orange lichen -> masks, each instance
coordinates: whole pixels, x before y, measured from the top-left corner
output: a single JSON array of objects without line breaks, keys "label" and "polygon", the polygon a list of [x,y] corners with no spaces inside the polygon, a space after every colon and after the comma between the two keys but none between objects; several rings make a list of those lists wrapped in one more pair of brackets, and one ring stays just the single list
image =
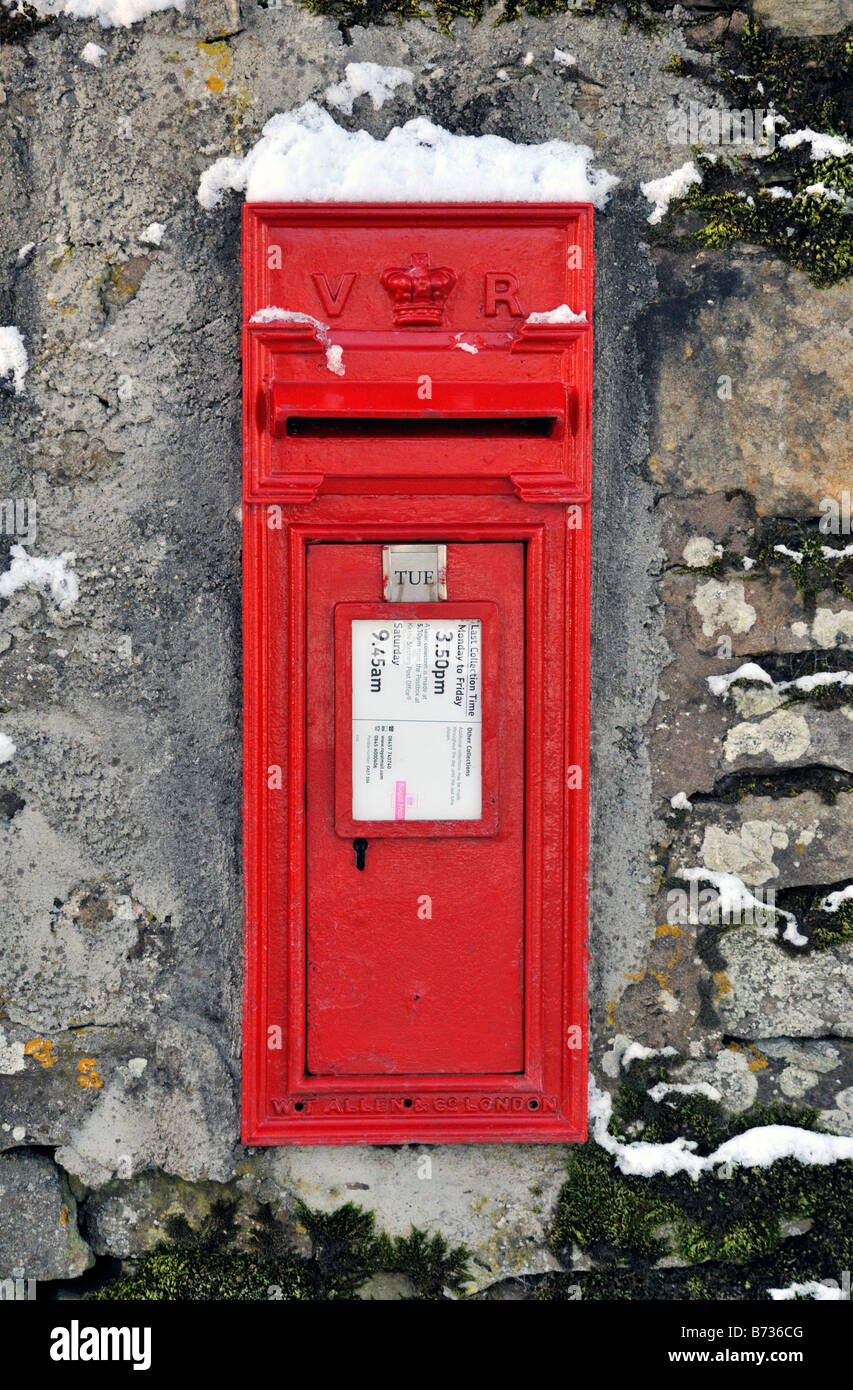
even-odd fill
[{"label": "orange lichen", "polygon": [[713,976],[715,984],[715,1001],[719,1000],[722,996],[730,992],[732,987],[729,979],[725,971],[716,971]]},{"label": "orange lichen", "polygon": [[53,1045],[50,1039],[35,1038],[25,1044],[24,1053],[28,1056],[32,1056],[45,1068],[50,1068],[58,1059],[51,1054]]},{"label": "orange lichen", "polygon": [[78,1083],[81,1087],[96,1089],[102,1087],[103,1083],[96,1069],[97,1065],[96,1058],[82,1058],[78,1063]]},{"label": "orange lichen", "polygon": [[732,1043],[728,1045],[728,1050],[734,1051],[746,1055],[751,1053],[751,1058],[747,1063],[749,1071],[758,1071],[764,1069],[769,1065],[768,1060],[759,1050],[754,1044],[748,1044],[746,1048],[736,1043]]}]

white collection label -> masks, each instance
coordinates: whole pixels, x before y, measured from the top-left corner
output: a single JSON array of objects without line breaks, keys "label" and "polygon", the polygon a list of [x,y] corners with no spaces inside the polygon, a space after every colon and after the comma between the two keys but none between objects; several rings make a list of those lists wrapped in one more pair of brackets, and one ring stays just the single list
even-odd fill
[{"label": "white collection label", "polygon": [[480,820],[482,813],[481,743],[482,735],[481,666],[481,623],[479,619],[395,619],[386,616],[352,622],[352,681],[353,819],[367,821],[441,820]]}]

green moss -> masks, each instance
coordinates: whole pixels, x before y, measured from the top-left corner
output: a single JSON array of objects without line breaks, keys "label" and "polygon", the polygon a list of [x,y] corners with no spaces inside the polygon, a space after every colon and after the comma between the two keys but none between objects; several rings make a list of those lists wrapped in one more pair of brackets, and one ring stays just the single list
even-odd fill
[{"label": "green moss", "polygon": [[755,1219],[739,1221],[724,1227],[708,1227],[698,1222],[683,1221],[676,1232],[678,1253],[693,1264],[711,1260],[740,1263],[772,1253],[778,1247],[780,1240],[779,1218],[759,1216]]},{"label": "green moss", "polygon": [[363,27],[389,20],[396,20],[399,24],[408,19],[428,19],[433,16],[442,30],[448,31],[453,19],[464,16],[476,24],[482,19],[486,8],[484,0],[436,0],[435,6],[423,7],[416,0],[300,0],[304,5],[314,13],[332,16],[344,27],[358,26]]},{"label": "green moss", "polygon": [[[816,285],[827,286],[853,273],[853,219],[845,201],[853,192],[853,155],[812,161],[808,145],[793,150],[776,149],[759,161],[732,156],[722,161],[697,154],[703,181],[671,204],[662,232],[664,239],[682,213],[699,215],[702,224],[687,235],[705,247],[722,248],[738,240],[764,245],[806,273]],[[739,40],[730,40],[713,77],[733,110],[777,110],[794,130],[808,128],[849,138],[853,127],[853,25],[829,37],[805,39],[780,35],[749,19]],[[840,199],[807,193],[805,189],[820,182]],[[772,196],[767,187],[782,186],[792,197]]]},{"label": "green moss", "polygon": [[670,54],[668,62],[661,67],[661,71],[672,73],[679,76],[684,75],[685,69],[685,59],[680,55],[674,52]]},{"label": "green moss", "polygon": [[[817,595],[829,589],[844,598],[853,599],[853,586],[847,581],[853,578],[853,557],[836,557],[824,554],[824,549],[843,548],[827,546],[825,537],[814,532],[807,523],[785,520],[779,521],[773,520],[762,527],[756,556],[758,564],[766,568],[785,566],[802,598],[805,613],[811,617],[815,611]],[[777,546],[782,546],[801,555],[801,561],[779,553]],[[853,215],[848,219],[853,223]]]},{"label": "green moss", "polygon": [[414,1287],[416,1299],[439,1300],[446,1290],[461,1292],[468,1270],[468,1252],[461,1246],[450,1249],[442,1237],[415,1229],[393,1240],[376,1230],[374,1216],[349,1202],[331,1213],[316,1212],[299,1203],[294,1215],[312,1243],[310,1256],[293,1251],[289,1233],[267,1207],[261,1209],[249,1251],[234,1250],[234,1201],[217,1201],[199,1231],[194,1231],[183,1216],[166,1222],[170,1240],[133,1262],[133,1269],[86,1298],[103,1300],[236,1301],[327,1301],[356,1299],[361,1285],[377,1272],[390,1271],[406,1274]]},{"label": "green moss", "polygon": [[[633,24],[648,34],[655,34],[658,30],[661,16],[673,8],[673,0],[586,0],[586,5],[580,13],[597,14],[612,12],[624,16],[624,27]],[[505,8],[499,22],[515,19],[524,12],[538,18],[571,10],[574,15],[578,14],[578,7],[569,0],[505,0]]]},{"label": "green moss", "polygon": [[643,1182],[623,1179],[616,1169],[612,1159],[593,1143],[571,1151],[567,1160],[568,1178],[558,1198],[556,1218],[551,1237],[552,1249],[563,1257],[574,1243],[603,1260],[635,1256],[650,1260],[663,1255],[667,1247],[657,1230],[674,1216],[676,1210]]},{"label": "green moss", "polygon": [[133,1273],[123,1275],[103,1288],[84,1297],[97,1300],[124,1301],[265,1301],[278,1295],[287,1300],[310,1299],[316,1296],[306,1289],[300,1260],[267,1264],[248,1254],[214,1253],[176,1248],[154,1252],[140,1258]]},{"label": "green moss", "polygon": [[800,38],[783,35],[776,30],[763,28],[756,20],[750,20],[745,27],[737,48],[738,65],[720,69],[719,75],[736,107],[754,106],[766,109],[772,104],[789,122],[793,130],[804,128],[803,116],[811,116],[811,129],[844,132],[853,126],[853,87],[849,81],[853,62],[853,26],[848,26],[833,35],[813,38]]},{"label": "green moss", "polygon": [[748,797],[757,796],[778,799],[793,797],[807,791],[815,792],[827,806],[836,804],[839,795],[853,791],[853,775],[832,768],[817,765],[807,768],[794,769],[756,775],[750,772],[731,774],[717,781],[710,793],[690,793],[694,805],[706,802],[729,804],[738,804]]},{"label": "green moss", "polygon": [[[830,286],[853,273],[853,228],[849,209],[843,203],[805,192],[806,187],[821,182],[837,190],[841,185],[824,170],[828,161],[812,164],[785,178],[794,196],[790,199],[774,196],[755,184],[756,170],[745,161],[737,161],[734,169],[699,156],[698,163],[704,182],[693,186],[684,197],[672,205],[672,212],[691,210],[702,215],[703,225],[691,235],[704,247],[720,249],[740,240],[764,246],[805,273],[816,286]],[[781,154],[762,160],[762,176],[772,178]],[[785,163],[790,166],[790,157],[785,154]],[[747,181],[746,197],[742,191]],[[853,173],[853,161],[848,172]]]},{"label": "green moss", "polygon": [[717,555],[705,565],[675,566],[671,572],[681,575],[687,574],[693,577],[707,576],[712,577],[719,577],[725,569],[725,555]]},{"label": "green moss", "polygon": [[438,1233],[431,1235],[414,1227],[407,1236],[397,1236],[389,1245],[385,1258],[387,1268],[406,1275],[417,1290],[420,1299],[434,1301],[443,1298],[445,1290],[459,1294],[467,1277],[468,1255],[463,1245],[450,1248],[442,1235]]},{"label": "green moss", "polygon": [[836,709],[853,704],[853,687],[835,684],[816,687],[812,690],[791,690],[786,692],[786,696],[779,708],[784,708],[803,703],[825,710]]},{"label": "green moss", "polygon": [[609,1129],[612,1134],[619,1136],[641,1127],[642,1140],[652,1143],[667,1144],[681,1137],[693,1143],[698,1154],[707,1155],[731,1138],[756,1125],[791,1125],[811,1129],[817,1126],[817,1112],[807,1108],[795,1108],[785,1104],[757,1105],[744,1115],[729,1115],[719,1103],[700,1093],[681,1094],[669,1093],[664,1103],[654,1102],[648,1092],[658,1083],[666,1079],[668,1067],[662,1058],[634,1063],[615,1099]]},{"label": "green moss", "polygon": [[32,5],[25,3],[15,10],[10,9],[0,2],[0,45],[21,43],[25,42],[37,31],[56,22],[52,16],[42,17]]},{"label": "green moss", "polygon": [[847,886],[846,882],[817,888],[813,886],[784,890],[777,895],[778,905],[787,911],[794,912],[799,930],[808,937],[810,946],[817,950],[825,950],[853,940],[853,900],[848,899],[841,902],[837,911],[833,913],[822,910],[819,905],[828,893]]},{"label": "green moss", "polygon": [[[853,652],[848,648],[834,648],[826,650],[816,649],[787,653],[754,653],[750,660],[758,666],[777,684],[786,684],[789,688],[778,692],[780,708],[804,703],[824,709],[834,709],[853,704],[853,686],[838,681],[799,688],[791,683],[810,677],[841,674],[849,676],[853,670]],[[770,691],[768,683],[757,679],[741,678],[730,683],[729,691],[741,690]]]},{"label": "green moss", "polygon": [[333,16],[344,26],[378,24],[392,19],[400,23],[408,19],[434,17],[442,31],[449,31],[453,20],[462,16],[477,24],[488,15],[496,26],[511,21],[525,14],[538,18],[570,12],[575,16],[595,15],[611,11],[624,18],[625,25],[634,24],[649,35],[657,32],[661,16],[673,8],[673,0],[587,0],[581,9],[576,0],[505,0],[499,5],[483,0],[436,0],[422,7],[417,0],[301,0],[313,12]]},{"label": "green moss", "polygon": [[853,901],[847,900],[841,904],[838,910],[833,914],[822,913],[821,918],[812,928],[810,939],[813,946],[817,949],[827,949],[853,940]]},{"label": "green moss", "polygon": [[[559,1195],[551,1246],[565,1260],[574,1244],[597,1261],[598,1269],[547,1276],[534,1293],[538,1300],[611,1299],[767,1299],[767,1289],[815,1279],[839,1279],[853,1256],[853,1225],[849,1215],[853,1198],[853,1162],[809,1166],[787,1158],[764,1168],[735,1167],[701,1174],[695,1181],[683,1173],[645,1178],[626,1177],[609,1154],[592,1142],[571,1152],[567,1160],[567,1180]],[[616,1100],[614,1115],[631,1116],[644,1141],[666,1143],[678,1137],[694,1140],[696,1152],[706,1153],[734,1135],[762,1125],[793,1125],[808,1129],[817,1128],[817,1112],[780,1105],[756,1107],[736,1117],[703,1096],[670,1096],[656,1105],[647,1094],[648,1084],[661,1068],[636,1064]],[[668,1249],[691,1267],[682,1269],[655,1267],[655,1262]],[[800,1234],[786,1234],[785,1222],[801,1222]]]}]

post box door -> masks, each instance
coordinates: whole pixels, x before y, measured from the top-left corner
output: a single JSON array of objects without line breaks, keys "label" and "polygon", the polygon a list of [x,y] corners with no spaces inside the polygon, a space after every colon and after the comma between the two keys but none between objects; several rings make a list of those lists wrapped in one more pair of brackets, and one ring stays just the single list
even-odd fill
[{"label": "post box door", "polygon": [[[310,544],[307,558],[306,771],[307,889],[306,940],[307,1073],[318,1076],[509,1074],[524,1071],[524,946],[525,548],[522,542],[449,544],[446,601],[413,606],[384,602],[381,544]],[[469,797],[436,817],[419,821],[405,782],[398,782],[398,805],[387,820],[359,823],[353,804],[353,686],[366,675],[358,655],[374,631],[384,635],[378,660],[388,660],[394,633],[399,643],[416,632],[444,639],[467,631],[474,622],[479,653],[478,806]],[[442,725],[441,709],[429,725],[406,730],[409,750],[436,748],[437,795],[455,756],[446,740],[459,739],[459,755],[465,756],[465,732]],[[401,737],[393,698],[375,738]],[[472,730],[469,724],[467,756],[471,756]],[[437,713],[427,700],[424,716]]]}]

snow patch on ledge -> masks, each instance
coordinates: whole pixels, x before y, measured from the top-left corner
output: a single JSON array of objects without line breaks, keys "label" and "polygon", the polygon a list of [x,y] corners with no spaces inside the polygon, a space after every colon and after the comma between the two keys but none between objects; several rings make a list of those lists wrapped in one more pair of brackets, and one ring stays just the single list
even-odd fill
[{"label": "snow patch on ledge", "polygon": [[853,685],[853,671],[820,672],[777,683],[757,664],[749,661],[730,673],[705,677],[712,695],[727,698],[731,686],[738,681],[747,681],[766,685],[777,693],[792,689],[808,694],[819,688],[835,685],[845,687]]},{"label": "snow patch on ledge", "polygon": [[529,314],[525,322],[529,324],[560,324],[587,323],[587,318],[586,310],[576,314],[567,304],[562,304],[549,311],[535,312]]},{"label": "snow patch on ledge", "polygon": [[650,1048],[638,1042],[631,1041],[622,1054],[620,1060],[620,1065],[626,1071],[635,1060],[643,1061],[658,1056],[677,1056],[677,1049],[671,1046],[666,1046],[658,1049]]},{"label": "snow patch on ledge", "polygon": [[184,10],[186,0],[30,0],[34,8],[42,16],[63,16],[84,20],[97,19],[103,29],[115,27],[128,27],[143,20],[152,14],[169,9]]},{"label": "snow patch on ledge", "polygon": [[[840,548],[822,545],[821,550],[823,557],[829,560],[840,560],[848,558],[853,554],[853,544]],[[773,546],[774,551],[790,559],[800,565],[804,559],[804,552],[792,549],[780,544]]]},{"label": "snow patch on ledge", "polygon": [[79,584],[75,572],[69,568],[76,558],[74,552],[63,552],[57,557],[34,557],[28,555],[23,545],[13,545],[10,551],[12,562],[9,569],[0,575],[0,598],[9,599],[18,589],[31,588],[49,595],[61,611],[68,611],[79,598]]},{"label": "snow patch on ledge", "polygon": [[0,731],[0,764],[11,761],[17,751],[16,746],[11,738]]},{"label": "snow patch on ledge", "polygon": [[853,145],[840,136],[805,128],[795,132],[789,132],[781,137],[779,143],[781,148],[788,149],[796,148],[805,142],[810,144],[812,160],[818,161],[831,157],[844,157],[853,152]]},{"label": "snow patch on ledge", "polygon": [[[779,916],[788,922],[783,936],[791,944],[801,947],[808,944],[808,939],[799,932],[797,918],[792,912],[761,900],[749,891],[742,879],[732,873],[722,872],[700,867],[680,869],[676,876],[688,882],[707,882],[718,895],[720,923],[730,924],[745,917],[760,935],[771,937],[775,936],[775,925],[766,924],[768,916]],[[698,924],[701,919],[691,910],[689,920],[691,924]]]},{"label": "snow patch on ledge", "polygon": [[153,222],[146,227],[140,234],[139,239],[143,244],[159,247],[166,229],[166,223]]},{"label": "snow patch on ledge", "polygon": [[701,1095],[717,1103],[722,1100],[722,1094],[717,1088],[705,1082],[699,1082],[691,1084],[683,1084],[660,1082],[648,1089],[647,1093],[655,1103],[660,1103],[668,1094],[689,1095],[696,1094]]},{"label": "snow patch on ledge", "polygon": [[591,1075],[589,1085],[589,1115],[592,1134],[599,1146],[614,1157],[621,1172],[627,1176],[650,1177],[660,1174],[670,1176],[683,1172],[694,1179],[724,1164],[747,1167],[766,1167],[783,1158],[792,1158],[803,1163],[822,1165],[853,1159],[853,1138],[817,1133],[786,1125],[759,1126],[727,1140],[705,1158],[695,1153],[696,1142],[680,1137],[668,1143],[657,1144],[643,1141],[626,1142],[607,1132],[612,1113],[612,1099],[609,1093],[599,1089]]},{"label": "snow patch on ledge", "polygon": [[748,662],[743,664],[734,671],[726,674],[710,676],[706,678],[711,693],[719,697],[727,696],[730,686],[740,680],[773,685],[774,683],[771,676],[761,667],[756,663]]},{"label": "snow patch on ledge", "polygon": [[420,117],[392,129],[384,139],[376,139],[364,130],[348,132],[312,100],[298,109],[273,116],[265,125],[261,137],[244,158],[222,157],[202,173],[196,197],[207,211],[219,206],[227,189],[245,193],[247,201],[502,202],[589,202],[602,209],[619,179],[605,170],[592,168],[592,148],[555,140],[536,145],[517,144],[498,135],[456,135]]},{"label": "snow patch on ledge", "polygon": [[311,325],[324,348],[327,368],[336,375],[342,376],[347,371],[342,361],[343,350],[341,346],[332,344],[328,325],[308,314],[287,310],[273,306],[269,306],[255,312],[250,318],[249,323],[262,323],[289,322],[302,323]]},{"label": "snow patch on ledge", "polygon": [[811,1280],[806,1282],[796,1283],[783,1288],[771,1288],[767,1290],[772,1300],[777,1301],[793,1300],[799,1298],[809,1298],[819,1301],[841,1300],[846,1296],[840,1285]]},{"label": "snow patch on ledge", "polygon": [[819,906],[822,911],[835,914],[844,902],[853,899],[853,884],[848,884],[845,888],[831,892],[821,900]]},{"label": "snow patch on ledge", "polygon": [[672,200],[682,197],[686,194],[690,186],[703,183],[702,175],[693,161],[689,161],[667,175],[657,179],[641,183],[640,190],[646,199],[655,204],[647,219],[649,224],[655,225],[661,222]]},{"label": "snow patch on ledge", "polygon": [[348,115],[352,114],[354,100],[363,95],[370,96],[374,111],[380,109],[387,100],[393,98],[397,87],[405,84],[412,85],[414,78],[413,72],[408,68],[381,65],[373,62],[346,63],[344,81],[325,89],[324,101]]}]

